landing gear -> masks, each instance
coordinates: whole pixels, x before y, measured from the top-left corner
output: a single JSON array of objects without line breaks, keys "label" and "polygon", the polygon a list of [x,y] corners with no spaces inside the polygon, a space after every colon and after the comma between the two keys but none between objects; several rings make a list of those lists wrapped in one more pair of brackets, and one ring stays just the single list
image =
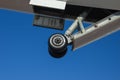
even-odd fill
[{"label": "landing gear", "polygon": [[62,57],[66,54],[67,50],[67,43],[68,45],[66,37],[64,35],[60,34],[54,34],[49,38],[48,45],[50,47],[48,47],[50,55],[53,57],[57,58],[61,58]]},{"label": "landing gear", "polygon": [[[109,34],[114,32],[120,30],[120,12],[117,12],[113,14],[93,24],[86,28],[84,27],[83,23],[84,17],[77,17],[77,18],[73,23],[66,31],[64,35],[60,34],[55,34],[50,37],[49,42],[49,49],[50,55],[56,58],[60,58],[64,56],[65,55],[67,50],[67,46],[68,44],[72,44],[72,49],[75,50],[85,45],[105,36],[109,35]],[[78,29],[78,32],[75,33],[75,30]]]}]

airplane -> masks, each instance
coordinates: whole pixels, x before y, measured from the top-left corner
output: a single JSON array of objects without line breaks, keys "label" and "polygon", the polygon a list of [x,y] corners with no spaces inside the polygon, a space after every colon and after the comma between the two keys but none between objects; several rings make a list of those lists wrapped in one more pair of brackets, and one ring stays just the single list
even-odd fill
[{"label": "airplane", "polygon": [[[120,0],[78,0],[0,0],[0,9],[6,9],[19,11],[23,12],[30,13],[34,14],[34,21],[33,25],[35,26],[39,26],[56,29],[61,30],[65,29],[64,28],[64,22],[66,19],[69,20],[74,20],[73,24],[68,28],[64,34],[59,33],[51,35],[51,36],[48,41],[48,49],[51,56],[55,58],[59,58],[64,57],[67,51],[67,47],[68,45],[72,45],[72,49],[73,51],[77,49],[95,41],[108,35],[112,33],[120,30]],[[90,23],[93,24],[86,28],[83,24],[83,20]],[[74,31],[79,30],[76,32]]]}]

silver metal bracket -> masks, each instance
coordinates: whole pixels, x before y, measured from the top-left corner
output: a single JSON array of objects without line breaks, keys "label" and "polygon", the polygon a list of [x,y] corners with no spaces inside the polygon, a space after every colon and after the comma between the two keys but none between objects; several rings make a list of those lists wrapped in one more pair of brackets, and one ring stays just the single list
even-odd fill
[{"label": "silver metal bracket", "polygon": [[68,40],[68,44],[71,43],[74,36],[72,35],[77,28],[81,33],[85,33],[85,29],[83,23],[82,24],[83,20],[83,17],[77,17],[77,18],[70,27],[66,30],[65,35],[66,36]]}]

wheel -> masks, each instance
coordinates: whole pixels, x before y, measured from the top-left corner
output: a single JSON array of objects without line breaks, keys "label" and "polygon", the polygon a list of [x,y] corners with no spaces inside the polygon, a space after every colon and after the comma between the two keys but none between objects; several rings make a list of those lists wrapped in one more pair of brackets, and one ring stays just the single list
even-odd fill
[{"label": "wheel", "polygon": [[48,48],[49,52],[52,57],[59,58],[63,57],[66,53],[67,51],[67,43],[68,45],[66,37],[64,35],[60,34],[54,34],[49,38],[48,45],[49,47]]}]

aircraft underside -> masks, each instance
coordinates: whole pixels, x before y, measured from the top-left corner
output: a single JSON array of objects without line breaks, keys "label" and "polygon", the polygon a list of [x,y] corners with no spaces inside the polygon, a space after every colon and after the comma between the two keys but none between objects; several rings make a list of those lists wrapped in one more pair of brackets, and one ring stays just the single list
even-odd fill
[{"label": "aircraft underside", "polygon": [[[74,20],[73,24],[66,30],[65,34],[53,34],[50,38],[48,44],[48,49],[51,55],[52,56],[58,58],[62,57],[66,54],[67,50],[67,45],[72,45],[73,49],[74,50],[75,50],[92,42],[110,34],[116,31],[120,30],[120,11],[119,13],[120,7],[120,1],[118,0],[0,0],[0,8],[3,9],[15,10],[34,14],[34,21],[33,25],[36,26],[40,26],[44,27],[57,29],[62,30],[64,29],[64,22],[66,19],[70,20]],[[83,24],[83,21],[86,21],[91,23],[92,25],[89,26],[89,28],[85,28]],[[78,30],[78,32],[74,33],[75,30]]]}]

